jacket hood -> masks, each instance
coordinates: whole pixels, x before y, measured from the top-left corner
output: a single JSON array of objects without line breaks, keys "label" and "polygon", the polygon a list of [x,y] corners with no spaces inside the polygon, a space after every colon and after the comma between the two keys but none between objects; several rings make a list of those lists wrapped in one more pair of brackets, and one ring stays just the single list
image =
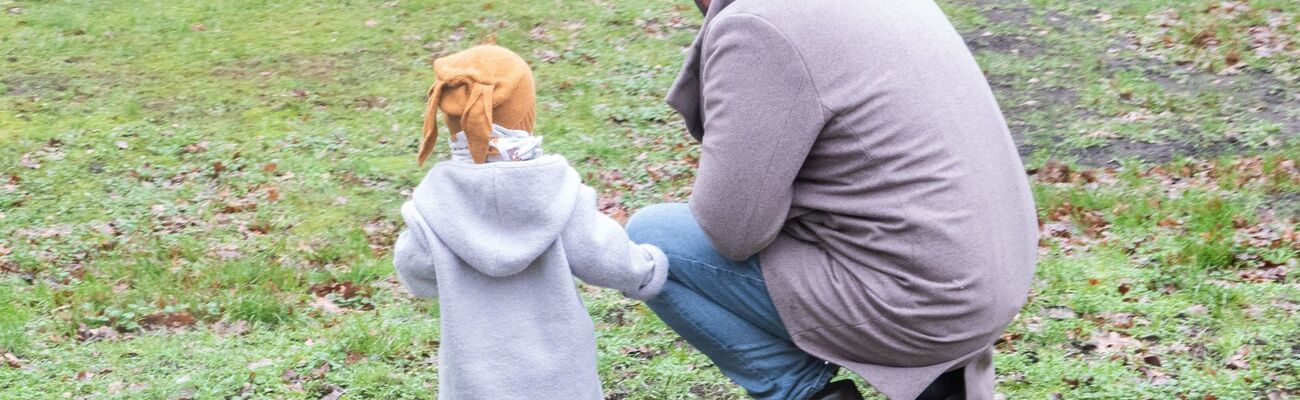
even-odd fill
[{"label": "jacket hood", "polygon": [[559,155],[548,155],[527,161],[478,164],[455,161],[442,162],[434,166],[413,192],[411,201],[417,214],[404,216],[422,218],[436,237],[430,245],[437,246],[438,240],[471,267],[490,276],[499,277],[512,275],[523,271],[546,251],[558,238],[570,219],[578,198],[581,185],[576,172]]}]

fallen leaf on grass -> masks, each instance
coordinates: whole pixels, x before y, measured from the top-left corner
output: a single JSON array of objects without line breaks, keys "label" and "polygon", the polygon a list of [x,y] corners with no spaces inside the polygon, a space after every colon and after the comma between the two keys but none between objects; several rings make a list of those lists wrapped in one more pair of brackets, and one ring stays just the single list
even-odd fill
[{"label": "fallen leaf on grass", "polygon": [[341,398],[344,393],[343,389],[336,386],[331,385],[330,392],[324,396],[319,399],[322,400],[337,400]]},{"label": "fallen leaf on grass", "polygon": [[3,356],[6,365],[11,368],[22,368],[26,362],[20,359],[12,353],[4,353]]},{"label": "fallen leaf on grass", "polygon": [[1198,304],[1194,304],[1183,310],[1180,314],[1196,316],[1206,315],[1209,311],[1208,307]]},{"label": "fallen leaf on grass", "polygon": [[84,324],[80,324],[76,333],[76,340],[83,342],[91,342],[101,340],[112,340],[119,337],[119,333],[113,328],[105,326],[94,328],[89,328]]},{"label": "fallen leaf on grass", "polygon": [[545,28],[541,24],[537,24],[533,29],[529,31],[528,36],[530,39],[544,42],[548,42],[553,41],[551,37],[547,32]]},{"label": "fallen leaf on grass", "polygon": [[1076,317],[1077,315],[1074,310],[1069,307],[1063,306],[1053,306],[1043,309],[1043,315],[1052,319],[1071,319]]},{"label": "fallen leaf on grass", "polygon": [[345,359],[344,363],[349,365],[354,364],[361,361],[365,359],[365,354],[355,351],[348,351]]},{"label": "fallen leaf on grass", "polygon": [[32,169],[41,169],[41,164],[39,161],[32,159],[29,155],[25,154],[20,158],[19,164],[24,167]]},{"label": "fallen leaf on grass", "polygon": [[1136,339],[1126,335],[1121,334],[1117,332],[1108,332],[1100,337],[1094,338],[1093,343],[1097,346],[1097,350],[1102,353],[1113,354],[1125,352],[1129,348],[1139,347],[1143,344]]},{"label": "fallen leaf on grass", "polygon": [[1172,379],[1168,374],[1156,368],[1140,367],[1139,369],[1149,380],[1150,384],[1155,385],[1163,385],[1169,383]]},{"label": "fallen leaf on grass", "polygon": [[258,205],[256,199],[249,197],[244,197],[233,200],[225,204],[220,212],[229,213],[236,213],[254,210]]},{"label": "fallen leaf on grass", "polygon": [[247,369],[251,371],[264,367],[272,365],[274,362],[270,359],[263,359],[261,360],[255,361],[247,365]]},{"label": "fallen leaf on grass", "polygon": [[228,324],[224,322],[218,322],[211,325],[211,329],[219,336],[238,336],[248,331],[248,322],[244,320],[237,320]]},{"label": "fallen leaf on grass", "polygon": [[315,307],[324,311],[328,313],[343,313],[345,310],[340,307],[328,298],[320,296],[316,296],[311,304]]},{"label": "fallen leaf on grass", "polygon": [[1240,271],[1237,275],[1244,281],[1255,283],[1283,282],[1286,278],[1290,269],[1288,265],[1277,265],[1273,266],[1268,266]]},{"label": "fallen leaf on grass", "polygon": [[210,148],[210,142],[206,141],[200,141],[200,142],[192,144],[187,145],[183,148],[183,152],[186,153],[193,154],[205,152]]},{"label": "fallen leaf on grass", "polygon": [[561,59],[561,55],[555,51],[544,49],[538,49],[534,50],[533,55],[539,60],[545,63],[555,63]]},{"label": "fallen leaf on grass", "polygon": [[622,349],[621,353],[634,357],[644,359],[650,359],[655,357],[657,353],[647,346],[643,346],[638,347],[634,348],[630,347]]},{"label": "fallen leaf on grass", "polygon": [[239,251],[238,245],[234,244],[221,244],[213,247],[211,251],[214,256],[223,260],[230,260],[237,259],[243,256],[243,253]]},{"label": "fallen leaf on grass", "polygon": [[997,339],[994,344],[998,347],[999,350],[1008,351],[1014,351],[1013,342],[1022,338],[1023,334],[1016,332],[1006,332]]},{"label": "fallen leaf on grass", "polygon": [[292,369],[286,369],[282,374],[281,379],[287,384],[289,384],[289,389],[294,392],[303,392],[304,390],[303,383],[305,380],[303,376]]},{"label": "fallen leaf on grass", "polygon": [[362,228],[372,253],[377,256],[381,255],[393,245],[396,239],[397,233],[397,228],[394,223],[385,219],[378,219],[366,223]]},{"label": "fallen leaf on grass", "polygon": [[1248,364],[1246,358],[1250,350],[1248,346],[1242,346],[1231,356],[1228,359],[1225,363],[1226,366],[1231,369],[1244,369],[1248,368]]},{"label": "fallen leaf on grass", "polygon": [[603,193],[597,198],[597,207],[599,211],[607,215],[621,224],[626,224],[628,217],[628,210],[622,203],[622,197],[619,195],[614,195]]},{"label": "fallen leaf on grass", "polygon": [[1104,326],[1108,326],[1119,329],[1127,329],[1132,328],[1135,324],[1135,318],[1133,314],[1127,313],[1120,313],[1104,312],[1096,315],[1092,320],[1096,324]]},{"label": "fallen leaf on grass", "polygon": [[369,295],[369,288],[365,286],[352,282],[332,282],[319,283],[310,287],[309,291],[319,297],[323,297],[329,294],[334,293],[340,296],[345,300],[360,296],[364,297]]},{"label": "fallen leaf on grass", "polygon": [[1074,389],[1078,388],[1081,384],[1084,385],[1089,385],[1094,381],[1094,377],[1087,377],[1081,380],[1081,379],[1062,377],[1062,382],[1071,388]]},{"label": "fallen leaf on grass", "polygon": [[331,372],[331,364],[327,362],[322,362],[319,366],[311,370],[311,376],[315,379],[324,379],[327,373]]},{"label": "fallen leaf on grass", "polygon": [[141,319],[141,324],[147,328],[178,328],[187,327],[195,324],[197,320],[189,312],[160,312],[147,315]]},{"label": "fallen leaf on grass", "polygon": [[1043,167],[1037,171],[1036,175],[1039,180],[1046,183],[1067,183],[1071,181],[1071,170],[1068,166],[1054,160],[1050,160],[1045,163]]}]

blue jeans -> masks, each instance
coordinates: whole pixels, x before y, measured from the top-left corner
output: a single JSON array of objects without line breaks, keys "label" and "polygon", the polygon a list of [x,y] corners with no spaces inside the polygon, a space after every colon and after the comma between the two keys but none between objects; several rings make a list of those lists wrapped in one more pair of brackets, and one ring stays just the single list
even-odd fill
[{"label": "blue jeans", "polygon": [[641,210],[630,219],[626,228],[632,241],[655,245],[665,252],[670,263],[668,279],[661,293],[646,303],[657,315],[689,343],[710,358],[724,374],[746,390],[754,399],[806,399],[823,387],[839,368],[797,348],[779,317],[768,292],[756,257],[743,262],[730,261],[717,252],[685,203],[655,205]]}]

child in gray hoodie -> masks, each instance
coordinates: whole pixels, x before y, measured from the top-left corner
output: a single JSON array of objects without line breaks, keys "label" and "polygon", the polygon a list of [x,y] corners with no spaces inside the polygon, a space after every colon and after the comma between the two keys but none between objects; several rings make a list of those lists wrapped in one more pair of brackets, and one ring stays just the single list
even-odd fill
[{"label": "child in gray hoodie", "polygon": [[597,211],[595,190],[581,183],[578,175],[562,156],[541,154],[541,138],[533,135],[533,86],[530,68],[517,54],[496,46],[479,46],[435,61],[436,81],[431,90],[419,160],[422,164],[437,140],[436,112],[443,110],[452,133],[452,160],[435,164],[400,211],[408,227],[396,241],[394,263],[400,280],[415,296],[439,299],[442,334],[439,352],[439,399],[603,399],[597,372],[594,328],[572,280],[573,275],[590,284],[620,290],[627,296],[644,300],[655,296],[665,283],[668,267],[664,254],[654,246],[633,244],[619,224]]}]

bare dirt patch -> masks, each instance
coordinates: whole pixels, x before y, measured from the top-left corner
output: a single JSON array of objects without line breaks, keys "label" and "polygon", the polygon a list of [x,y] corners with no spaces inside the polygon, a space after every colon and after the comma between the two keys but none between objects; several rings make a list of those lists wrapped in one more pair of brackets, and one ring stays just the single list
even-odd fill
[{"label": "bare dirt patch", "polygon": [[1045,47],[1042,43],[1032,40],[1025,36],[1013,36],[990,34],[968,34],[964,35],[967,46],[974,52],[983,51],[991,51],[1003,53],[1013,54],[1024,57],[1033,57],[1044,53]]},{"label": "bare dirt patch", "polygon": [[37,95],[53,92],[62,92],[69,89],[64,83],[67,79],[58,76],[36,75],[27,75],[7,78],[0,80],[5,89],[4,95],[19,97]]},{"label": "bare dirt patch", "polygon": [[[991,52],[1029,58],[1071,57],[1069,49],[1052,49],[1056,42],[1040,39],[1042,35],[1086,36],[1088,40],[1102,41],[1108,50],[1099,61],[1103,76],[1114,77],[1125,71],[1137,71],[1152,83],[1159,85],[1161,92],[1179,99],[1189,99],[1207,95],[1222,99],[1223,106],[1165,126],[1152,127],[1180,133],[1162,142],[1142,141],[1127,137],[1114,137],[1101,145],[1079,148],[1065,140],[1025,139],[1026,132],[1059,131],[1059,126],[1043,126],[1044,114],[1059,115],[1055,120],[1098,120],[1099,112],[1079,103],[1079,88],[1070,86],[1041,88],[1016,83],[1029,77],[1012,74],[989,74],[989,81],[1002,105],[1020,153],[1027,156],[1041,149],[1062,156],[1074,156],[1084,165],[1100,165],[1127,158],[1156,162],[1167,161],[1178,155],[1204,157],[1247,150],[1261,146],[1258,134],[1251,139],[1239,140],[1234,129],[1260,129],[1260,123],[1280,124],[1281,132],[1269,136],[1264,145],[1283,144],[1300,136],[1300,97],[1295,83],[1283,81],[1266,71],[1244,69],[1232,74],[1207,72],[1192,65],[1122,50],[1140,48],[1132,37],[1106,31],[1098,24],[1113,18],[1102,10],[1093,11],[1091,15],[1071,15],[1013,0],[969,0],[968,4],[977,8],[991,24],[1014,26],[1025,34],[999,34],[981,29],[963,32],[964,39],[973,52]],[[1216,124],[1228,120],[1230,130],[1223,137],[1203,131],[1205,124]],[[1063,139],[1073,132],[1051,133]],[[1090,63],[1094,60],[1061,60]],[[1074,82],[1086,86],[1090,82]]]}]

